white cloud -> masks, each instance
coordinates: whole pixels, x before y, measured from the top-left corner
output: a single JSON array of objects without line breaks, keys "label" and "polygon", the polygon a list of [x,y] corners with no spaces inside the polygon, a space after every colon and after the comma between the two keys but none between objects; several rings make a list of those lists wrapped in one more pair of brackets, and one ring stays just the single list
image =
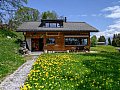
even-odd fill
[{"label": "white cloud", "polygon": [[111,7],[108,7],[102,10],[105,11],[109,11],[118,10],[120,7],[120,6],[115,6]]},{"label": "white cloud", "polygon": [[113,35],[113,34],[117,34],[120,33],[120,32],[117,28],[117,30],[113,29],[107,29],[107,30],[100,32],[99,32],[95,34],[97,37],[97,38],[101,36],[102,35],[104,35],[106,38],[111,37],[112,39]]},{"label": "white cloud", "polygon": [[102,35],[104,35],[107,39],[109,37],[113,37],[113,33],[114,34],[120,33],[120,6],[115,6],[111,7],[108,7],[102,10],[103,11],[108,14],[105,14],[105,17],[108,18],[114,19],[113,20],[113,24],[109,25],[105,31],[102,31],[96,34],[97,38],[98,37]]},{"label": "white cloud", "polygon": [[120,30],[120,20],[116,21],[114,24],[107,26],[111,29]]},{"label": "white cloud", "polygon": [[112,19],[116,18],[120,18],[120,13],[113,13],[109,15],[106,15],[106,17],[110,18],[114,18]]},{"label": "white cloud", "polygon": [[106,14],[105,17],[109,18],[113,18],[114,19],[120,18],[120,6],[115,6],[111,7],[108,7],[104,9],[103,10],[103,11],[110,12],[110,14]]}]

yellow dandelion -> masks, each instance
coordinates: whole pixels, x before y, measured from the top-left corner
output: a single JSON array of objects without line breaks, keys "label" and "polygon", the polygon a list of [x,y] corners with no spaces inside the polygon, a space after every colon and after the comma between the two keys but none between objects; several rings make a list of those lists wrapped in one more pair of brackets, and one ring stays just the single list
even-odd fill
[{"label": "yellow dandelion", "polygon": [[46,72],[46,77],[48,77],[48,72]]}]

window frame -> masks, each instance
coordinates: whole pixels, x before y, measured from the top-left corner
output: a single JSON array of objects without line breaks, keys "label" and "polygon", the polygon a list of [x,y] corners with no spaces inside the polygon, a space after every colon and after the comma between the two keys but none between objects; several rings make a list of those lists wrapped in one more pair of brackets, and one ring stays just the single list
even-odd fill
[{"label": "window frame", "polygon": [[[67,46],[87,46],[88,44],[88,38],[87,37],[81,38],[75,37],[65,37],[64,40],[64,45]],[[70,39],[71,38],[73,39],[74,38],[73,42],[75,39],[81,39],[82,43],[80,45],[80,41],[79,44],[74,45],[76,44],[66,44],[66,38]],[[87,39],[85,40],[87,40],[87,44],[83,44],[83,40]],[[72,41],[71,40],[71,42],[72,42]],[[74,43],[75,43],[75,42],[74,41]]]},{"label": "window frame", "polygon": [[[55,38],[49,37],[51,38],[46,38],[46,45],[55,45],[56,43],[56,42]],[[54,39],[54,43],[48,43],[47,40],[49,39]],[[50,41],[51,40],[49,40],[49,41]]]}]

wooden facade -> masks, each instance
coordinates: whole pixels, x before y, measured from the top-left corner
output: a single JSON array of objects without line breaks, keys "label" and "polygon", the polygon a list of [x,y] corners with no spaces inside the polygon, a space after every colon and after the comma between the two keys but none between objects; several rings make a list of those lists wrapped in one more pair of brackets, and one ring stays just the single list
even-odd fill
[{"label": "wooden facade", "polygon": [[[90,47],[90,32],[84,32],[78,31],[74,32],[76,31],[72,32],[74,31],[68,32],[59,32],[55,31],[57,32],[25,32],[24,34],[27,40],[28,38],[32,40],[27,41],[27,44],[29,48],[29,50],[34,51],[45,51],[43,50],[52,51],[68,51],[66,50],[73,51],[80,51],[84,50],[84,49],[86,46],[89,51]],[[73,38],[77,39],[77,38],[81,39],[85,39],[87,40],[87,44],[85,45],[80,44],[82,45],[66,45],[65,42],[65,38]],[[52,39],[56,42],[50,44],[48,43],[47,42],[48,39]],[[33,49],[33,47],[36,47],[36,49]],[[38,44],[36,43],[39,42]]]}]

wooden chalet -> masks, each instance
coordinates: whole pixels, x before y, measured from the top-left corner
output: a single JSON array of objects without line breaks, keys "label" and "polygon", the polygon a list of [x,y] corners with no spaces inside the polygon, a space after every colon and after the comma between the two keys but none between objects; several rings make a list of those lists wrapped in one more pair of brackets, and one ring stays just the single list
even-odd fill
[{"label": "wooden chalet", "polygon": [[90,48],[90,32],[97,32],[99,31],[95,28],[91,26],[85,22],[67,22],[65,18],[65,20],[58,19],[56,20],[41,20],[41,22],[24,22],[17,30],[17,32],[23,32],[24,34],[27,46],[30,51],[68,51],[66,50],[73,51],[81,51],[86,49],[89,50]]}]

